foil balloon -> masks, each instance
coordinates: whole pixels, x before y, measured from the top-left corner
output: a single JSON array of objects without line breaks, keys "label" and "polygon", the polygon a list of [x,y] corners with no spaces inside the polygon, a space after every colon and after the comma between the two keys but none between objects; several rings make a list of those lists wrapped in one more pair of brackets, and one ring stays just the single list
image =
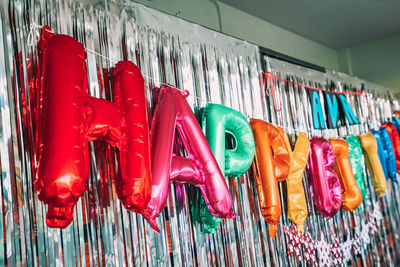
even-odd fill
[{"label": "foil balloon", "polygon": [[[151,174],[150,143],[147,102],[144,84],[144,80],[138,67],[129,61],[122,61],[117,63],[114,71],[111,77],[113,88],[114,102],[117,108],[117,113],[111,114],[118,118],[117,125],[114,129],[120,129],[114,134],[111,127],[104,124],[104,119],[110,114],[112,109],[103,111],[99,122],[95,120],[100,117],[94,114],[97,112],[95,107],[92,115],[95,122],[90,122],[89,126],[98,130],[102,127],[102,135],[96,135],[97,139],[105,138],[105,140],[113,146],[119,148],[119,156],[121,171],[121,175],[116,177],[115,183],[118,197],[123,204],[127,209],[135,212],[142,213],[150,200],[151,192]],[[88,98],[94,100],[98,100],[95,98]]]},{"label": "foil balloon", "polygon": [[378,153],[384,172],[385,176],[387,179],[391,179],[396,182],[397,182],[396,175],[397,177],[397,169],[395,157],[392,144],[391,138],[389,134],[385,128],[381,127],[378,131],[373,130],[371,131],[376,139],[377,140],[378,148]]},{"label": "foil balloon", "polygon": [[[235,214],[232,210],[232,198],[225,182],[224,177],[196,118],[186,100],[188,93],[169,86],[162,86],[159,90],[157,104],[154,112],[151,130],[151,148],[152,172],[152,186],[151,199],[146,210],[145,216],[155,231],[160,231],[155,221],[162,211],[165,205],[168,194],[169,184],[173,182],[180,184],[189,183],[194,185],[199,188],[205,200],[205,204],[212,215],[221,218],[234,218]],[[177,141],[178,135],[184,147],[187,155],[186,157],[174,155],[173,150],[174,145]]]},{"label": "foil balloon", "polygon": [[349,157],[352,169],[358,188],[359,188],[362,195],[363,199],[367,199],[367,190],[365,182],[365,178],[363,168],[364,165],[362,157],[362,148],[357,136],[353,135],[349,135],[345,137],[348,144],[349,150]]},{"label": "foil balloon", "polygon": [[[213,153],[224,176],[234,177],[241,176],[247,172],[253,159],[255,147],[253,135],[249,124],[243,114],[237,111],[222,105],[208,103],[205,108],[201,111],[202,123],[206,138]],[[213,216],[205,207],[204,200],[200,197],[198,201],[200,207],[199,214],[196,219],[202,223],[202,231],[208,233],[214,233],[219,224],[221,219]],[[233,141],[230,145],[228,141]]]},{"label": "foil balloon", "polygon": [[387,171],[388,171],[386,164],[386,159],[384,150],[381,136],[379,132],[379,129],[378,131],[374,130],[371,130],[371,132],[374,136],[376,140],[377,146],[377,151],[380,162],[386,179],[388,179],[388,175]]},{"label": "foil balloon", "polygon": [[251,119],[250,124],[253,131],[256,146],[256,150],[253,165],[253,171],[257,189],[261,212],[264,218],[269,225],[269,233],[271,238],[275,237],[277,230],[277,225],[281,216],[281,203],[278,185],[278,183],[286,179],[289,174],[290,168],[290,155],[284,137],[278,129],[271,124],[258,119]]},{"label": "foil balloon", "polygon": [[400,132],[400,118],[396,115],[399,114],[400,114],[400,112],[397,112],[395,117],[394,115],[392,118],[392,122],[395,126],[399,134]]},{"label": "foil balloon", "polygon": [[47,225],[51,227],[59,227],[63,228],[69,225],[73,218],[73,208],[79,197],[85,192],[89,169],[88,146],[85,134],[80,128],[84,123],[83,111],[84,95],[87,85],[87,74],[85,60],[86,54],[82,45],[70,36],[52,34],[48,32],[49,28],[45,26],[39,45],[41,65],[38,98],[37,139],[38,163],[34,187],[38,192],[38,198],[48,205],[46,220]]},{"label": "foil balloon", "polygon": [[[251,128],[245,117],[239,112],[230,108],[217,104],[210,104],[209,102],[202,112],[202,124],[208,142],[222,171],[226,176],[233,177],[241,176],[248,171],[253,160],[255,148],[254,140]],[[226,145],[227,139],[227,135],[234,139],[234,147],[228,149]]]},{"label": "foil balloon", "polygon": [[393,149],[395,156],[397,171],[400,172],[400,137],[395,126],[392,122],[387,122],[383,124],[382,127],[386,129],[389,134],[391,138]]},{"label": "foil balloon", "polygon": [[130,62],[121,62],[117,64],[115,75],[115,102],[94,98],[86,93],[87,83],[87,73],[85,61],[86,54],[82,45],[74,39],[68,36],[51,33],[49,27],[45,26],[39,44],[41,65],[38,98],[37,139],[38,163],[34,185],[38,193],[38,198],[48,205],[46,222],[49,227],[58,227],[63,228],[69,225],[73,218],[73,208],[79,198],[86,190],[89,167],[89,160],[88,141],[103,140],[118,148],[120,152],[122,175],[122,180],[116,182],[118,195],[125,206],[130,209],[139,212],[143,212],[150,198],[151,185],[147,112],[146,102],[144,96],[144,81],[137,66]]},{"label": "foil balloon", "polygon": [[395,156],[393,147],[390,135],[389,134],[386,129],[382,128],[379,131],[380,136],[381,136],[384,153],[386,162],[387,174],[389,179],[391,179],[395,182],[397,182],[396,175],[397,177],[397,169]]},{"label": "foil balloon", "polygon": [[376,192],[378,192],[380,196],[383,196],[386,190],[387,185],[384,173],[378,154],[378,148],[377,141],[372,133],[366,133],[364,134],[358,135],[362,146],[365,160]]},{"label": "foil balloon", "polygon": [[[397,115],[400,114],[400,112],[397,112],[396,115],[397,116],[393,116],[392,121],[392,122],[396,129],[399,136],[400,136],[400,119]],[[395,149],[395,145],[393,142],[392,144],[393,150],[396,154]],[[397,164],[397,159],[396,161],[396,166]],[[394,133],[394,137],[396,136]],[[398,149],[398,147],[396,144],[397,147]],[[400,172],[400,169],[399,170]]]},{"label": "foil balloon", "polygon": [[303,224],[308,215],[308,211],[303,183],[303,174],[307,164],[309,153],[310,142],[307,137],[306,133],[299,133],[299,137],[298,135],[295,146],[293,152],[290,144],[287,134],[286,135],[281,127],[280,129],[283,135],[284,134],[285,140],[288,150],[290,154],[290,171],[288,176],[286,180],[287,190],[287,212],[289,220],[290,220],[297,225],[297,229],[300,234],[304,234],[304,228]]},{"label": "foil balloon", "polygon": [[396,112],[395,116],[392,117],[392,122],[395,126],[399,133],[400,129],[400,120],[399,116],[396,115],[399,114],[400,114],[400,112]]},{"label": "foil balloon", "polygon": [[335,169],[338,175],[342,190],[342,206],[344,210],[349,211],[355,211],[361,203],[363,199],[361,192],[357,185],[351,166],[349,155],[349,150],[347,142],[343,139],[329,139],[335,154]]},{"label": "foil balloon", "polygon": [[331,144],[323,138],[313,137],[310,141],[310,149],[307,170],[308,176],[312,187],[310,192],[313,197],[315,205],[320,213],[324,216],[329,218],[335,215],[340,208],[342,203],[342,195],[340,182],[334,170],[335,160],[334,152]]}]

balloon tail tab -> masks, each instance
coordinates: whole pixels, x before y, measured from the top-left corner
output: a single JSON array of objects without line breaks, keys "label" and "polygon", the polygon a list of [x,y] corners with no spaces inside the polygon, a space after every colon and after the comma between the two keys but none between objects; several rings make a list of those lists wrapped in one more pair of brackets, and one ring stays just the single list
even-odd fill
[{"label": "balloon tail tab", "polygon": [[235,219],[236,217],[236,213],[235,212],[231,210],[229,214],[228,214],[226,218],[231,219]]},{"label": "balloon tail tab", "polygon": [[269,234],[271,238],[274,238],[276,236],[277,230],[277,225],[275,224],[270,224],[269,227]]},{"label": "balloon tail tab", "polygon": [[73,213],[74,203],[71,203],[65,206],[60,206],[48,205],[48,210],[46,216],[46,223],[48,227],[55,228],[59,228],[63,229],[67,227],[72,222],[73,218]]},{"label": "balloon tail tab", "polygon": [[299,234],[302,235],[304,235],[304,225],[300,224],[302,225],[297,225],[297,229]]},{"label": "balloon tail tab", "polygon": [[142,214],[147,221],[149,223],[153,230],[159,233],[160,233],[160,230],[156,223],[155,218],[151,217],[149,213],[147,211],[143,211]]}]

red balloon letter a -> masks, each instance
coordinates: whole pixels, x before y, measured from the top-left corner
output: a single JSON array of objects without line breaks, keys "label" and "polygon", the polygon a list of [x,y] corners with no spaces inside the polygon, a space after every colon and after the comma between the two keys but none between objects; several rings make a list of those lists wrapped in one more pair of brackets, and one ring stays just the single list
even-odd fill
[{"label": "red balloon letter a", "polygon": [[[160,214],[165,206],[168,193],[169,183],[173,182],[178,183],[190,183],[199,188],[203,195],[208,208],[213,215],[222,218],[234,218],[235,214],[232,210],[232,199],[222,174],[203,133],[190,107],[185,99],[188,95],[188,91],[180,91],[174,88],[167,86],[163,86],[159,91],[157,105],[154,114],[151,131],[151,156],[153,169],[152,170],[152,190],[151,199],[146,210],[148,214],[146,216],[152,227],[159,232],[155,220]],[[184,146],[187,156],[185,157],[173,155],[173,149],[177,132]]]},{"label": "red balloon letter a", "polygon": [[72,37],[50,33],[47,25],[43,30],[43,35],[39,43],[41,64],[39,86],[37,114],[37,142],[38,166],[36,171],[35,188],[38,192],[38,198],[48,205],[46,222],[49,227],[58,227],[63,228],[69,225],[73,218],[73,209],[79,197],[86,191],[89,167],[88,141],[103,140],[115,147],[119,148],[120,161],[122,177],[116,181],[117,194],[124,206],[130,210],[137,212],[143,212],[148,203],[151,193],[150,149],[149,142],[147,112],[143,78],[137,66],[130,62],[118,62],[113,76],[114,102],[94,98],[86,93],[87,83],[86,54],[83,46]]}]

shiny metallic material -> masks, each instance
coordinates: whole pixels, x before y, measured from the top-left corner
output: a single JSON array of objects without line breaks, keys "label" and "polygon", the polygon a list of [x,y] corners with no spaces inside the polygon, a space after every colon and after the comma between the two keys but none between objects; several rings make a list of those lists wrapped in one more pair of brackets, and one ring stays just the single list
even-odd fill
[{"label": "shiny metallic material", "polygon": [[[306,132],[307,136],[342,137],[348,134],[361,135],[389,120],[398,108],[398,103],[381,86],[339,73],[329,72],[325,74],[297,67],[278,60],[268,59],[269,70],[276,76],[304,84],[325,87],[328,79],[335,82],[335,90],[361,90],[361,83],[369,94],[365,96],[347,96],[348,100],[361,125],[344,125],[338,130],[315,130],[312,125],[311,106],[306,88],[300,86],[288,85],[283,82],[276,82],[276,95],[281,112],[277,112],[271,99],[260,85],[261,64],[257,47],[131,2],[95,0],[88,2],[68,0],[17,0],[3,1],[0,7],[0,150],[1,183],[0,238],[4,242],[0,249],[0,265],[15,266],[172,266],[265,266],[306,265],[293,256],[287,257],[285,237],[279,223],[275,239],[268,237],[268,226],[261,213],[255,179],[250,171],[241,177],[225,177],[232,199],[232,207],[237,216],[235,220],[223,220],[214,234],[203,234],[199,223],[193,221],[191,210],[196,192],[193,186],[170,183],[166,205],[157,221],[161,229],[158,235],[141,215],[126,210],[118,199],[118,190],[111,180],[119,175],[120,169],[117,151],[102,142],[89,142],[88,149],[90,167],[86,192],[75,204],[73,222],[63,230],[46,227],[46,208],[33,190],[34,170],[38,163],[34,144],[36,119],[34,105],[37,88],[35,81],[39,62],[37,45],[27,46],[32,20],[41,25],[49,25],[54,32],[71,36],[86,46],[87,60],[88,93],[92,96],[113,101],[110,79],[111,69],[118,61],[129,60],[139,66],[145,81],[149,118],[155,105],[152,87],[160,87],[162,83],[168,83],[190,92],[187,100],[195,115],[209,102],[223,105],[239,111],[247,118],[261,119],[284,128],[285,132],[294,135],[290,141],[294,143],[299,132]],[[389,180],[387,194],[379,200],[385,223],[381,224],[361,256],[346,263],[354,265],[360,259],[364,265],[394,264],[399,250],[400,196],[398,186]],[[343,243],[348,236],[354,237],[354,227],[368,221],[371,204],[377,200],[371,177],[376,178],[363,164],[364,181],[370,198],[363,201],[360,208],[351,213],[342,211],[328,221],[316,212],[312,198],[307,191],[305,195],[309,214],[304,223],[305,229],[315,240],[320,240],[322,235],[327,242],[333,242],[330,237],[334,235]],[[278,186],[282,210],[280,223],[290,225],[286,212],[285,181]],[[174,147],[175,155],[186,156],[181,143]],[[303,175],[304,188],[310,187]]]}]

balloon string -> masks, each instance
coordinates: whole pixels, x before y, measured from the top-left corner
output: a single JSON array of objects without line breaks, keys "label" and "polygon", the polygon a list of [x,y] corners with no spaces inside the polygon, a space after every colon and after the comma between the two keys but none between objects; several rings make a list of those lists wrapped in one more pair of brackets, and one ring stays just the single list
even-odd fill
[{"label": "balloon string", "polygon": [[[266,76],[268,82],[267,87],[270,82],[270,80],[277,80],[290,84],[314,90],[324,92],[335,94],[354,95],[360,95],[364,96],[368,95],[368,92],[364,91],[360,92],[345,92],[333,91],[320,88],[294,82],[287,80],[283,79],[279,77],[274,76],[271,72],[262,72],[265,78]],[[264,77],[264,81],[265,81],[265,79]],[[272,83],[271,83],[272,85],[274,84]]]},{"label": "balloon string", "polygon": [[[44,26],[36,24],[34,20],[32,20],[30,27],[30,31],[27,38],[27,45],[30,47],[34,45],[35,43],[35,36],[37,40],[38,39],[40,38],[40,34],[39,29],[43,29],[43,28]],[[167,83],[162,82],[159,80],[147,75],[144,75],[142,72],[142,76],[147,79],[152,80],[153,82],[172,87],[177,89],[178,90],[183,91],[183,90],[174,85]],[[110,62],[114,60],[113,59],[107,56],[101,54],[91,49],[84,46],[83,46],[86,52],[99,56],[110,61]],[[207,99],[190,94],[189,96],[199,100],[205,100]],[[244,114],[248,119],[254,117],[247,113],[244,113]],[[44,29],[48,32],[53,33],[55,33],[47,29]]]},{"label": "balloon string", "polygon": [[[43,29],[44,26],[36,24],[32,19],[32,22],[30,26],[30,31],[27,38],[27,45],[30,47],[34,45],[35,43],[35,36],[37,40],[38,39],[40,38],[40,33],[37,29]],[[174,85],[167,83],[162,82],[159,80],[149,76],[142,73],[142,76],[155,82],[164,85],[170,86],[175,88],[179,90],[183,90]],[[113,59],[107,56],[101,54],[91,49],[84,46],[83,46],[86,52],[93,54],[108,60],[112,62]],[[190,95],[194,98],[198,99],[203,100],[203,98],[192,95]],[[51,33],[55,33],[51,31],[46,29],[45,30]]]},{"label": "balloon string", "polygon": [[[270,72],[262,72],[264,75],[264,83],[263,83],[267,97],[271,96],[270,95],[267,88],[271,88],[271,93],[274,103],[274,107],[276,112],[281,112],[283,104],[281,98],[279,106],[277,102],[275,83],[274,85],[274,80],[278,80],[287,83],[314,90],[332,93],[340,94],[365,95],[369,93],[365,92],[339,92],[326,90],[319,88],[306,85],[294,82],[289,81],[275,76]],[[27,45],[30,47],[35,44],[35,38],[38,39],[40,38],[40,34],[39,29],[43,29],[43,25],[36,24],[33,19],[30,25],[30,31],[27,37]],[[179,90],[181,89],[172,84],[162,82],[159,80],[149,76],[142,73],[142,76],[155,82],[160,84],[174,87]],[[91,49],[84,46],[85,51],[91,54],[93,54],[108,60],[112,62],[112,58],[101,54]],[[198,97],[194,95],[189,95],[192,97],[200,100],[204,100],[204,98]],[[51,30],[45,29],[47,32],[54,33]],[[267,80],[267,85],[265,88],[265,80]],[[249,114],[245,114],[249,117]]]},{"label": "balloon string", "polygon": [[[274,77],[271,72],[266,72],[268,73],[264,73],[264,78],[263,83],[264,87],[265,87],[265,92],[268,97],[270,97],[270,95],[268,91],[269,88],[271,88],[271,92],[274,104],[274,107],[276,112],[280,112],[282,109],[282,99],[280,99],[279,109],[278,106],[276,96],[276,91],[274,82],[273,77]],[[265,86],[265,80],[267,80],[267,83],[266,88]]]}]

